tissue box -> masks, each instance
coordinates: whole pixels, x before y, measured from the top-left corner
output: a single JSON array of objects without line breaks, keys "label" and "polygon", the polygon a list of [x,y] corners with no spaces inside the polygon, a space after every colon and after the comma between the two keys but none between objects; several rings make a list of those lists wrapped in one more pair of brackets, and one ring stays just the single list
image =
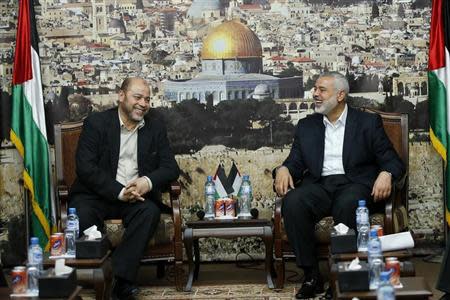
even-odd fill
[{"label": "tissue box", "polygon": [[342,235],[337,234],[336,230],[331,231],[331,251],[333,254],[348,253],[352,253],[357,252],[357,241],[356,234],[354,229],[349,229],[347,233]]},{"label": "tissue box", "polygon": [[71,273],[63,275],[56,276],[53,268],[52,268],[45,271],[40,275],[38,280],[39,284],[39,298],[65,298],[71,295],[77,286],[76,281],[76,272],[74,268]]},{"label": "tissue box", "polygon": [[76,240],[75,245],[76,243],[76,258],[79,259],[98,258],[102,258],[107,252],[110,248],[110,242],[104,234],[100,239],[91,240],[87,240],[87,236],[84,236]]},{"label": "tissue box", "polygon": [[337,266],[339,287],[341,292],[352,291],[369,291],[369,271],[368,264],[364,261],[360,261],[361,268],[358,270],[349,270],[348,266],[351,262],[338,262]]}]

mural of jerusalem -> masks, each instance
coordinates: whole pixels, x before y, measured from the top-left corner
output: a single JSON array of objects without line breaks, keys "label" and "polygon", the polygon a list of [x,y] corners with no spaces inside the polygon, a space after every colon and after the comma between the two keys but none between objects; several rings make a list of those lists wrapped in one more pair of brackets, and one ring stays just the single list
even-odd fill
[{"label": "mural of jerusalem", "polygon": [[[130,76],[144,76],[151,84],[153,113],[167,122],[175,153],[193,153],[208,145],[220,144],[239,149],[257,149],[264,146],[279,147],[290,144],[294,126],[298,119],[314,112],[311,89],[317,75],[325,71],[339,71],[347,76],[351,85],[351,102],[357,106],[371,106],[382,110],[408,112],[410,116],[410,128],[419,133],[427,127],[427,43],[429,36],[430,0],[325,1],[321,0],[47,0],[35,0],[36,7],[45,100],[49,123],[80,120],[92,111],[99,111],[116,105],[118,87],[124,78]],[[17,1],[0,0],[0,37],[1,59],[0,73],[2,85],[1,110],[1,139],[7,144],[9,126],[10,88],[17,16]]]}]

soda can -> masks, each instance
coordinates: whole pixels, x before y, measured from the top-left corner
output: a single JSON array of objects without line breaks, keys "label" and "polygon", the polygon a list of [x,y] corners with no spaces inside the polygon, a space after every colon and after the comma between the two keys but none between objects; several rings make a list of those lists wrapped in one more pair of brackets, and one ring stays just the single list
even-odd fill
[{"label": "soda can", "polygon": [[233,199],[232,199],[229,198],[224,200],[225,204],[225,212],[226,216],[230,216],[235,217],[236,215],[236,201]]},{"label": "soda can", "polygon": [[13,294],[22,294],[27,292],[27,271],[26,267],[22,266],[17,266],[19,267],[14,267],[14,268],[11,272],[12,288]]},{"label": "soda can", "polygon": [[56,234],[52,234],[50,238],[50,244],[51,248],[50,252],[51,256],[59,256],[64,255],[65,250],[64,248],[65,242],[65,238],[63,233],[54,233]]},{"label": "soda can", "polygon": [[383,229],[381,225],[373,225],[372,224],[371,229],[376,229],[377,231],[377,236],[379,237],[383,236],[384,232],[383,234]]},{"label": "soda can", "polygon": [[397,258],[398,257],[387,257],[385,260],[385,269],[388,271],[392,270],[391,273],[390,281],[393,286],[397,286],[400,285],[400,263]]},{"label": "soda can", "polygon": [[225,216],[225,201],[222,199],[217,199],[215,202],[215,217],[220,217]]}]

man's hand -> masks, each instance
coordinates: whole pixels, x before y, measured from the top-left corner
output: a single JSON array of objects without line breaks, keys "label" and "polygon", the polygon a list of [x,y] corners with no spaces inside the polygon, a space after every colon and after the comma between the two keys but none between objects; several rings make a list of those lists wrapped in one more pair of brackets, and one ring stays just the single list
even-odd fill
[{"label": "man's hand", "polygon": [[392,175],[386,171],[382,171],[378,176],[374,184],[371,195],[372,195],[375,202],[385,199],[390,195],[392,187]]},{"label": "man's hand", "polygon": [[126,187],[125,186],[125,191],[123,195],[124,200],[130,202],[140,201],[144,201],[145,200],[142,196],[151,190],[148,181],[145,177],[140,177],[128,183]]},{"label": "man's hand", "polygon": [[287,167],[283,166],[280,166],[276,171],[275,181],[274,185],[276,191],[279,196],[283,196],[287,193],[289,189],[293,189],[294,185],[292,177]]},{"label": "man's hand", "polygon": [[138,194],[140,193],[137,193],[136,188],[135,186],[131,186],[129,187],[127,186],[124,190],[122,197],[120,200],[126,202],[133,203],[137,201],[144,201],[145,199]]}]

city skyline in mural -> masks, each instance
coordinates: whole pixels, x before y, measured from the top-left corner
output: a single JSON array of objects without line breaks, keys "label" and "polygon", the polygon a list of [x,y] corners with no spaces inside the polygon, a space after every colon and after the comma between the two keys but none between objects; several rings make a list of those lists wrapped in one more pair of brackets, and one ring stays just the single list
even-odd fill
[{"label": "city skyline in mural", "polygon": [[[242,149],[256,149],[264,146],[281,147],[290,144],[296,120],[314,112],[311,88],[316,77],[324,71],[337,71],[347,75],[351,88],[350,102],[357,106],[371,106],[382,110],[409,112],[411,128],[420,132],[427,128],[427,44],[429,36],[430,2],[409,0],[364,2],[356,1],[338,2],[334,5],[323,4],[319,1],[278,0],[268,1],[108,0],[78,1],[40,0],[37,10],[37,15],[44,93],[49,123],[80,120],[93,111],[100,111],[116,105],[118,87],[124,78],[130,76],[142,76],[148,80],[152,88],[151,104],[155,114],[165,119],[176,153],[188,153],[200,150],[204,145],[219,144]],[[0,41],[2,64],[0,71],[2,86],[1,109],[1,139],[7,140],[10,83],[11,79],[17,9],[14,1],[1,1],[0,8],[2,16]]]}]

